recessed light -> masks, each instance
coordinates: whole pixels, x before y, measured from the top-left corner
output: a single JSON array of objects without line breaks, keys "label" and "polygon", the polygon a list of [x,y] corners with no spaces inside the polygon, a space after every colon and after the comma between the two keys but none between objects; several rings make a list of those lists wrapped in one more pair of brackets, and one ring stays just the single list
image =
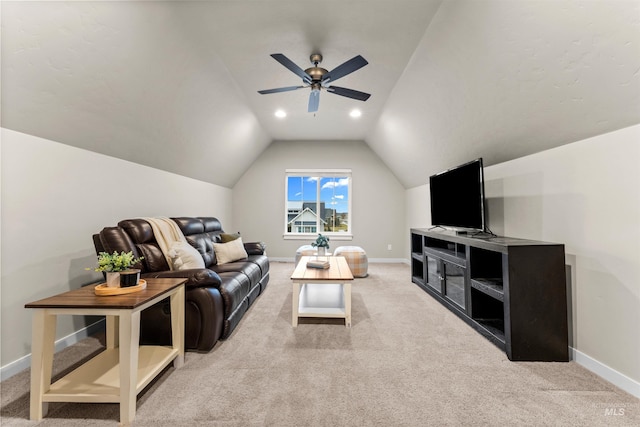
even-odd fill
[{"label": "recessed light", "polygon": [[275,112],[275,116],[279,118],[284,118],[288,115],[287,114],[284,110],[278,110]]},{"label": "recessed light", "polygon": [[348,114],[353,118],[357,118],[361,117],[362,113],[360,110],[356,109],[354,109]]}]

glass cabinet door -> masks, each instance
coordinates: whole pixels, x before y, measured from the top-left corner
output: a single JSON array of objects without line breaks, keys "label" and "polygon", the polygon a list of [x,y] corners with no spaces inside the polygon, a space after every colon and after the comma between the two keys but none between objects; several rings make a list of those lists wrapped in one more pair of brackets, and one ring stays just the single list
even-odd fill
[{"label": "glass cabinet door", "polygon": [[427,255],[425,257],[426,275],[425,279],[427,284],[428,285],[439,293],[442,293],[442,280],[441,261],[437,258]]},{"label": "glass cabinet door", "polygon": [[464,309],[465,307],[465,268],[459,266],[445,261],[443,262],[444,274],[444,284],[445,282],[444,291],[446,297]]}]

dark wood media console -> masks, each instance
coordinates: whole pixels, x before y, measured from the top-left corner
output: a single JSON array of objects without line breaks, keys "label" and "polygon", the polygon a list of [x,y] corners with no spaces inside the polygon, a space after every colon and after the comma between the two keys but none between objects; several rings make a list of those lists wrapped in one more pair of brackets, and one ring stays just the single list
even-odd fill
[{"label": "dark wood media console", "polygon": [[452,231],[432,231],[425,229],[411,229],[411,260],[412,282],[419,286],[504,351],[511,361],[569,361],[567,305],[564,245],[505,237],[470,237],[458,235]]}]

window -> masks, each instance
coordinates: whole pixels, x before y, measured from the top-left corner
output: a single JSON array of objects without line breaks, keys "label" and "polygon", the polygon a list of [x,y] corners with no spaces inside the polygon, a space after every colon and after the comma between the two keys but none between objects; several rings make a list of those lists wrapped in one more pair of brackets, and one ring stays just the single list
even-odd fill
[{"label": "window", "polygon": [[286,204],[285,213],[285,236],[290,236],[314,234],[343,235],[351,235],[351,170],[287,170],[285,184]]}]

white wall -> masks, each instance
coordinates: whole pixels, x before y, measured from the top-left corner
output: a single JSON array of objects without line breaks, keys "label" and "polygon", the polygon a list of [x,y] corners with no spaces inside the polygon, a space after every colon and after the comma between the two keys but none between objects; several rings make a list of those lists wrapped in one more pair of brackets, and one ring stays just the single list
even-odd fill
[{"label": "white wall", "polygon": [[[490,228],[498,234],[565,244],[566,264],[570,266],[572,346],[576,351],[576,359],[636,395],[640,395],[640,257],[640,129],[638,125],[528,156],[484,168]],[[407,227],[424,227],[430,225],[428,184],[407,190]]]},{"label": "white wall", "polygon": [[[95,265],[96,257],[91,236],[106,226],[114,226],[121,219],[144,216],[198,216],[209,215],[218,217],[224,225],[233,228],[231,210],[232,190],[211,184],[9,130],[2,128],[1,133],[1,267],[1,362],[2,367],[30,353],[31,337],[31,312],[23,307],[25,303],[70,290],[101,279],[101,275],[84,269]],[[83,318],[62,316],[58,322],[57,337],[63,337],[86,326]]]},{"label": "white wall", "polygon": [[387,164],[406,188],[424,185],[431,174],[468,159],[483,157],[487,164],[494,164],[640,123],[640,53],[639,49],[640,5],[638,1],[528,0],[448,0],[442,2],[388,99],[378,119],[365,139],[370,146]]},{"label": "white wall", "polygon": [[[100,275],[83,270],[96,262],[90,235],[127,217],[162,215],[216,215],[228,231],[240,230],[248,240],[265,240],[271,257],[292,258],[298,245],[308,242],[282,240],[285,168],[351,168],[353,172],[354,241],[348,243],[362,245],[373,258],[409,258],[408,227],[425,227],[430,224],[428,184],[405,191],[379,158],[362,142],[274,142],[242,177],[232,190],[16,132],[1,129],[1,207],[1,366],[30,353],[31,316],[23,304],[98,280]],[[640,124],[484,169],[491,229],[500,234],[566,244],[566,260],[571,269],[571,308],[572,344],[580,362],[604,373],[619,373],[618,380],[632,384],[628,389],[640,396],[640,336],[637,331],[640,319]],[[84,327],[84,319],[59,321],[58,338]],[[394,251],[385,251],[388,243],[392,243]]]},{"label": "white wall", "polygon": [[[293,259],[298,246],[311,243],[312,239],[298,240],[284,240],[285,170],[311,168],[352,169],[352,241],[330,241],[331,249],[344,245],[358,245],[365,249],[369,258],[398,259],[404,257],[404,249],[410,239],[404,229],[404,189],[375,153],[363,141],[275,141],[242,177],[233,189],[233,210],[238,230],[249,240],[261,240],[267,243],[269,257]],[[392,251],[387,250],[387,244],[392,244]]]}]

